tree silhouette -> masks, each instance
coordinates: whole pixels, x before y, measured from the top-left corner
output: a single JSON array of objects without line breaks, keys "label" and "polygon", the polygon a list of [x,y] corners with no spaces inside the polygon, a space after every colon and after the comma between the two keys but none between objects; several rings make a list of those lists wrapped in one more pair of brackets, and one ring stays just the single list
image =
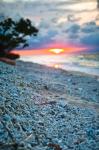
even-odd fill
[{"label": "tree silhouette", "polygon": [[18,21],[17,22],[12,20],[11,18],[8,18],[0,22],[0,57],[10,57],[9,52],[10,51],[18,47],[19,47],[19,46],[24,48],[24,47],[28,46],[28,43],[26,39],[26,36],[36,36],[38,32],[38,29],[32,25],[31,21],[28,19],[24,19],[22,18]]}]

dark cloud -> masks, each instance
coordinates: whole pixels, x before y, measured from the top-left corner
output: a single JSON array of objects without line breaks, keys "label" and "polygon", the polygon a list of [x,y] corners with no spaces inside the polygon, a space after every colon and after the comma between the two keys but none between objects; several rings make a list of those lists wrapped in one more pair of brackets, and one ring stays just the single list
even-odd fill
[{"label": "dark cloud", "polygon": [[64,31],[66,31],[66,33],[71,33],[76,34],[78,31],[79,33],[80,27],[78,24],[74,23],[72,24],[70,24],[68,28]]},{"label": "dark cloud", "polygon": [[81,41],[81,43],[86,44],[84,45],[95,46],[99,48],[99,32],[97,33],[92,33],[84,36],[80,39]]},{"label": "dark cloud", "polygon": [[95,51],[99,51],[99,25],[98,27],[94,21],[92,22],[91,22],[84,24],[81,28],[81,30],[82,34],[81,32],[82,36],[80,38],[80,42],[85,45],[90,46],[93,48],[90,50]]},{"label": "dark cloud", "polygon": [[97,7],[99,10],[99,0],[97,0]]},{"label": "dark cloud", "polygon": [[85,33],[96,32],[98,32],[99,30],[99,28],[94,21],[92,22],[90,22],[83,25],[81,31]]}]

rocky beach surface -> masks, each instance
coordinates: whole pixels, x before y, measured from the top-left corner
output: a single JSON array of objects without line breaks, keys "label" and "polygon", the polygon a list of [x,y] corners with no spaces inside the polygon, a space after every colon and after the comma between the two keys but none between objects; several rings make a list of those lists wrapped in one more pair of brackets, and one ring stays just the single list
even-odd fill
[{"label": "rocky beach surface", "polygon": [[18,61],[16,66],[11,66],[4,63],[0,62],[0,150],[72,150],[99,150],[99,76],[95,76],[89,75],[83,73],[75,72],[65,71],[61,69],[56,69],[49,67],[44,66],[37,64]]}]

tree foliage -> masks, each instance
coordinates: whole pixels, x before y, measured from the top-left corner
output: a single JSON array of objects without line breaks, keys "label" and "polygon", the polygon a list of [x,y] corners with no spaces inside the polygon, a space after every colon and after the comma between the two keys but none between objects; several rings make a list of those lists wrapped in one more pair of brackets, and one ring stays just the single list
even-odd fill
[{"label": "tree foliage", "polygon": [[22,18],[18,21],[14,21],[13,19],[9,18],[6,19],[0,22],[0,56],[4,55],[5,53],[10,51],[18,47],[23,47],[23,48],[27,46],[28,46],[28,42],[27,41],[26,36],[36,36],[38,32],[38,29],[32,25],[31,21],[28,19],[24,19]]}]

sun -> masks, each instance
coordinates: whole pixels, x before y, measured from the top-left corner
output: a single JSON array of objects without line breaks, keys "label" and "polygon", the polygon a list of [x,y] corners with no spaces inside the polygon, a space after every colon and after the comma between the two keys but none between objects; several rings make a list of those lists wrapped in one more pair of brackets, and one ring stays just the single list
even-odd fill
[{"label": "sun", "polygon": [[53,49],[48,50],[53,53],[58,54],[64,52],[64,49],[55,48]]}]

